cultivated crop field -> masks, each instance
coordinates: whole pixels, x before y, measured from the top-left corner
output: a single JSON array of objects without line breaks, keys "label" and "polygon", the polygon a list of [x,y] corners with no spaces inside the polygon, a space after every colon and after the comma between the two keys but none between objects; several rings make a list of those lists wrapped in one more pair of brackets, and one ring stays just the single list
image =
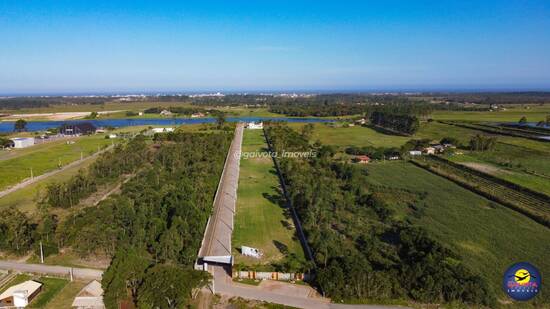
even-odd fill
[{"label": "cultivated crop field", "polygon": [[514,262],[526,260],[532,262],[544,273],[550,273],[550,261],[547,257],[550,250],[550,233],[548,228],[517,212],[499,204],[494,203],[451,182],[406,162],[386,162],[372,164],[367,167],[369,172],[368,181],[373,184],[405,189],[420,193],[427,192],[425,198],[417,203],[418,210],[408,216],[414,223],[424,228],[444,243],[456,249],[468,264],[488,279],[495,291],[499,294],[503,271]]},{"label": "cultivated crop field", "polygon": [[[303,260],[304,256],[300,243],[294,237],[295,232],[292,221],[284,207],[284,203],[279,192],[279,181],[271,158],[267,157],[261,158],[243,158],[241,160],[237,203],[233,236],[234,253],[237,263],[244,263],[248,265],[263,264],[280,261],[290,254],[294,254],[298,259]],[[262,130],[245,130],[242,151],[247,152],[266,151],[266,145]],[[264,254],[260,260],[242,256],[238,250],[243,245],[260,249]]]}]

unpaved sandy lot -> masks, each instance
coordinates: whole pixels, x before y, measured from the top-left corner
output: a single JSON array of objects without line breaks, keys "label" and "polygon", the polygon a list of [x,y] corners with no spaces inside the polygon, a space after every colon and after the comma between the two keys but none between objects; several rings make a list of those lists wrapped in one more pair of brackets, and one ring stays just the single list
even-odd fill
[{"label": "unpaved sandy lot", "polygon": [[[2,121],[13,121],[19,119],[33,119],[54,120],[52,121],[58,120],[62,120],[81,119],[85,117],[90,115],[91,112],[62,112],[58,113],[45,113],[23,114],[12,114],[5,117],[1,117]],[[123,110],[118,110],[114,111],[101,111],[97,113],[101,115],[120,112]]]}]

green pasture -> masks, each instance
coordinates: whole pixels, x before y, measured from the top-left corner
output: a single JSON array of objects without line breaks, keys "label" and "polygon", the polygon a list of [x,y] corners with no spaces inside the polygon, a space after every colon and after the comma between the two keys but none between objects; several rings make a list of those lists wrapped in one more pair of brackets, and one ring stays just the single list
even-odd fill
[{"label": "green pasture", "polygon": [[0,153],[0,157],[5,155],[10,158],[0,161],[0,171],[2,171],[2,177],[0,177],[0,190],[20,182],[25,179],[30,177],[32,167],[33,176],[37,176],[58,168],[60,163],[63,166],[81,158],[81,155],[88,156],[111,144],[114,140],[105,139],[103,135],[93,135],[70,139],[75,142],[71,145],[65,139],[37,145],[22,149],[9,150],[5,150]]},{"label": "green pasture", "polygon": [[42,308],[47,309],[71,308],[74,299],[80,291],[88,283],[80,281],[74,281],[67,284],[56,294],[54,298],[53,298]]},{"label": "green pasture", "polygon": [[550,260],[547,255],[550,250],[550,230],[521,214],[499,204],[494,203],[447,180],[406,162],[401,161],[370,164],[367,168],[369,172],[368,181],[372,184],[388,186],[395,188],[406,189],[419,194],[427,192],[426,197],[415,204],[417,210],[411,210],[407,205],[407,200],[399,201],[400,197],[395,195],[396,203],[413,223],[424,228],[438,239],[461,255],[467,265],[486,278],[494,290],[501,296],[500,287],[503,273],[510,264],[521,261],[529,261],[538,267],[542,273],[550,273]]},{"label": "green pasture", "polygon": [[[279,181],[275,171],[272,159],[268,157],[260,158],[241,158],[237,205],[233,235],[234,254],[238,263],[244,263],[250,265],[271,263],[280,261],[291,254],[295,254],[299,259],[304,260],[304,255],[300,243],[295,237],[295,231],[293,224],[279,192]],[[245,130],[242,151],[249,152],[264,151],[266,146],[262,130]],[[260,260],[242,256],[238,250],[243,245],[260,249],[264,253]]]},{"label": "green pasture", "polygon": [[550,104],[540,105],[535,105],[531,104],[529,105],[500,105],[507,110],[491,111],[435,111],[431,116],[431,118],[439,120],[457,120],[466,121],[489,122],[516,122],[524,116],[526,117],[529,122],[537,122],[543,120],[547,117],[545,116],[550,114]]},{"label": "green pasture", "polygon": [[[361,126],[345,127],[331,127],[330,125],[323,123],[315,123],[312,140],[315,141],[319,140],[326,145],[332,145],[342,147],[354,146],[395,147],[399,147],[405,143],[410,139],[409,137],[397,136],[380,133],[370,128]],[[302,123],[290,123],[289,126],[296,130],[300,131],[306,124]]]}]

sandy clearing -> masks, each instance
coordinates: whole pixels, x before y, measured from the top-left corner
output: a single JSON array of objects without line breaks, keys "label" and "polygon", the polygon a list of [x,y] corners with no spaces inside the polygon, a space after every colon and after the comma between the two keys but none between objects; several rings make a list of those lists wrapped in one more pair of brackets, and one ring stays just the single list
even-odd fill
[{"label": "sandy clearing", "polygon": [[[80,119],[90,115],[91,112],[60,112],[58,113],[40,113],[18,114],[13,114],[3,117],[2,116],[2,121],[12,121],[23,118],[24,119],[35,119],[37,118],[45,120],[63,120]],[[120,112],[122,112],[125,110],[115,110],[113,111],[99,111],[98,114],[102,115]]]}]

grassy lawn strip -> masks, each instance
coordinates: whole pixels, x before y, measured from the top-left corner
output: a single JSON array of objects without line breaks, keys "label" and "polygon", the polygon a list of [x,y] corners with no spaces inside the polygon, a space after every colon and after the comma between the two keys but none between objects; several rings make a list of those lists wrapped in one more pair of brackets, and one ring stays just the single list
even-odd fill
[{"label": "grassy lawn strip", "polygon": [[73,281],[65,285],[54,298],[49,301],[44,308],[45,309],[71,308],[72,303],[78,292],[88,283],[80,281]]},{"label": "grassy lawn strip", "polygon": [[37,296],[29,305],[29,307],[34,308],[42,308],[52,300],[52,298],[62,290],[68,282],[68,280],[56,278],[43,277],[36,280],[44,284],[43,285],[42,290]]},{"label": "grassy lawn strip", "polygon": [[[266,264],[279,261],[291,254],[295,254],[299,259],[304,260],[304,254],[299,242],[294,236],[295,232],[291,218],[287,215],[287,210],[282,207],[283,203],[280,199],[278,178],[275,173],[272,159],[268,157],[254,158],[246,158],[242,157],[241,162],[236,215],[235,220],[235,228],[233,234],[234,253],[237,263],[244,263],[248,265],[261,264]],[[262,130],[245,130],[242,151],[247,152],[264,151],[266,146]],[[264,254],[261,260],[242,256],[238,250],[243,245],[260,249]]]},{"label": "grassy lawn strip", "polygon": [[234,278],[233,281],[239,283],[250,285],[257,286],[261,283],[261,280],[244,278],[240,279],[238,278]]},{"label": "grassy lawn strip", "polygon": [[[463,257],[467,265],[486,277],[497,295],[502,295],[500,287],[503,273],[509,265],[519,261],[528,261],[534,264],[544,273],[550,272],[550,261],[547,257],[550,250],[550,232],[546,227],[513,210],[492,202],[445,179],[406,162],[386,162],[369,165],[367,168],[369,172],[368,181],[373,184],[393,187],[427,193],[426,197],[415,204],[418,209],[408,216],[415,224],[424,228],[442,242],[452,248]],[[402,213],[408,213],[409,209],[403,209]],[[404,202],[403,208],[407,207]]]}]

